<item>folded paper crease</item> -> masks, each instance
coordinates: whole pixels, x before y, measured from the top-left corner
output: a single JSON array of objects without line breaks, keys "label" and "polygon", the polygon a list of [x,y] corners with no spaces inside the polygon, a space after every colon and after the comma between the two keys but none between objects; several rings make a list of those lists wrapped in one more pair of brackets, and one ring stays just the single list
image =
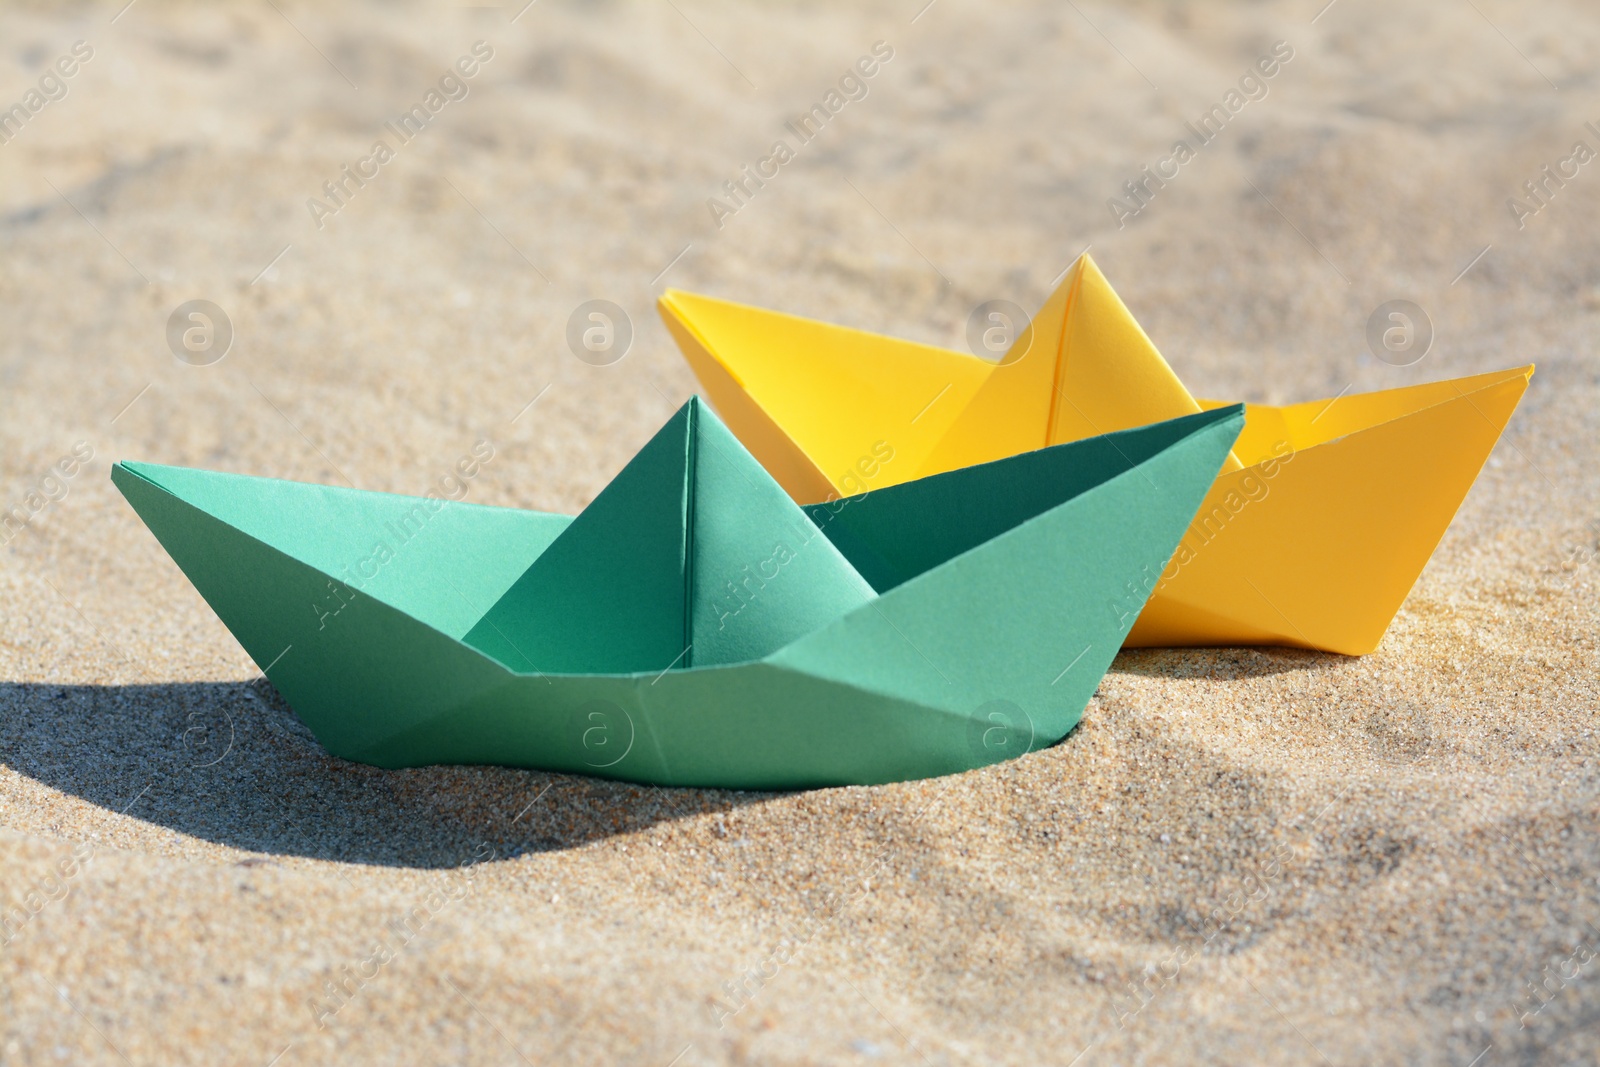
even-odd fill
[{"label": "folded paper crease", "polygon": [[[807,504],[896,485],[1055,445],[1177,418],[1219,406],[1191,395],[1088,255],[1082,255],[999,362],[672,289],[661,297],[658,308],[691,367],[731,429],[795,500]],[[1527,366],[1465,378],[1284,406],[1247,404],[1245,427],[1169,566],[1129,580],[1154,592],[1128,639],[1130,646],[1280,644],[1358,655],[1376,648],[1508,422],[1534,370]],[[882,450],[893,454],[892,463],[870,461]]]},{"label": "folded paper crease", "polygon": [[[585,773],[663,785],[781,788],[890,781],[963,771],[1055,742],[1073,728],[1136,615],[1119,608],[1122,577],[1165,564],[1239,432],[1243,409],[1223,407],[1111,440],[1070,444],[958,472],[883,502],[871,494],[810,510],[798,507],[707,407],[691,399],[577,518],[137,463],[117,463],[112,479],[202,596],[332,754],[388,767],[444,763],[491,763]],[[931,494],[986,499],[995,513],[958,516],[962,536],[918,522]],[[877,587],[850,555],[865,543],[892,562],[894,580]],[[1045,462],[1076,480],[1022,478],[1011,468]],[[905,524],[892,551],[883,545],[898,512]]]}]

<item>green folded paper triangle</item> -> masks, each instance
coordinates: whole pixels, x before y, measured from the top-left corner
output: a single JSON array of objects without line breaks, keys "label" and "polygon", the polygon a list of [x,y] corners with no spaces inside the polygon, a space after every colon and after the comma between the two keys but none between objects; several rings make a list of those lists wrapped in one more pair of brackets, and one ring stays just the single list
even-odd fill
[{"label": "green folded paper triangle", "polygon": [[[776,546],[796,546],[815,539],[815,526],[725,427],[698,402],[685,405],[503,595],[463,639],[514,670],[573,673],[629,672],[757,660],[874,598],[875,593],[825,539],[809,550],[778,554]],[[785,581],[765,581],[760,575],[782,569]]]},{"label": "green folded paper triangle", "polygon": [[590,774],[651,784],[762,789],[877,783],[959,772],[1055,743],[1075,725],[1244,424],[1239,405],[1029,453],[800,509],[697,398],[683,407],[578,517],[136,463],[117,463],[111,477],[190,580],[321,743],[334,755],[384,767],[476,762]]}]

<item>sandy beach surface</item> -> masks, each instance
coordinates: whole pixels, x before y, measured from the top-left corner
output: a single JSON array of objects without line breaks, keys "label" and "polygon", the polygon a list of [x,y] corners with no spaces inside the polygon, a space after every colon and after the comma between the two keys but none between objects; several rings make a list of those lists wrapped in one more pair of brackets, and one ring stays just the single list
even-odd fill
[{"label": "sandy beach surface", "polygon": [[[0,506],[29,513],[0,551],[0,1056],[4,1064],[1078,1064],[1559,1064],[1600,1062],[1600,414],[1600,76],[1600,19],[1592,5],[1299,0],[1241,5],[717,4],[343,5],[108,2],[0,12],[0,105],[27,111],[0,151]],[[696,388],[652,306],[670,285],[960,348],[971,308],[993,298],[1033,307],[1086,245],[1185,381],[1203,396],[1291,402],[1538,363],[1523,404],[1377,653],[1358,659],[1274,648],[1124,652],[1065,742],[1019,760],[947,779],[781,795],[645,788],[499,767],[382,771],[328,757],[110,485],[109,464],[134,459],[418,494],[436,486],[479,441],[494,444],[468,500],[568,512],[581,508]],[[1292,55],[1135,215],[1107,205],[1281,43]],[[635,333],[625,358],[604,367],[577,360],[564,339],[572,309],[593,298],[622,305]],[[1376,359],[1364,336],[1372,309],[1395,298],[1422,306],[1435,338],[1417,361]],[[174,308],[200,298],[224,309],[234,336],[221,361],[175,359],[165,329]],[[888,54],[808,143],[784,125],[825,98],[876,44]],[[794,157],[734,210],[723,189],[783,138]],[[385,125],[425,101],[465,56],[474,70],[405,142]],[[347,165],[373,176],[330,198]]]}]

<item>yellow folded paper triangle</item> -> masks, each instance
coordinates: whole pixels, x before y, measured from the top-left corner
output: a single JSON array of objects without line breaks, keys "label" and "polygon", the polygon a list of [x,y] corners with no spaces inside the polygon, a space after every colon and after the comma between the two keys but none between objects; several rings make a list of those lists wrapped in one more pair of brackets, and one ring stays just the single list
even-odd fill
[{"label": "yellow folded paper triangle", "polygon": [[[1182,384],[1087,254],[1078,261],[1000,362],[671,289],[658,302],[664,320],[724,421],[784,488],[802,504],[849,495],[1052,445],[1190,414],[1221,403],[1196,400]],[[1128,646],[1275,644],[1361,655],[1375,648],[1432,553],[1527,386],[1532,365],[1473,377],[1287,406],[1246,405],[1246,428],[1166,571],[1143,579],[1155,591],[1126,640]],[[1139,604],[1145,589],[1129,588],[1128,604]]]}]

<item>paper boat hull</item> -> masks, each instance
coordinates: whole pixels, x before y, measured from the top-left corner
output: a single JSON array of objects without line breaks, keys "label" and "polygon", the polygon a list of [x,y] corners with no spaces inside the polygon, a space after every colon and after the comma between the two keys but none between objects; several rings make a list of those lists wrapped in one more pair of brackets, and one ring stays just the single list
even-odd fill
[{"label": "paper boat hull", "polygon": [[[959,772],[1052,744],[1074,727],[1132,622],[1107,609],[1124,576],[1166,562],[1238,431],[1243,418],[1237,410],[1194,415],[1146,458],[914,578],[761,660],[736,664],[613,675],[518,673],[460,640],[482,611],[571,520],[512,509],[450,505],[395,551],[371,580],[339,561],[369,559],[372,533],[417,510],[417,498],[198,471],[117,464],[112,479],[191,581],[303,721],[333,755],[384,767],[485,763],[596,775],[652,784],[767,789],[878,783]],[[1150,483],[1163,487],[1163,506],[1142,507]]]},{"label": "paper boat hull", "polygon": [[[1128,639],[1128,646],[1289,645],[1360,656],[1375,649],[1461,504],[1528,384],[1532,366],[1448,381],[1285,407],[1247,405],[1246,428],[1173,560],[1162,574],[1141,575],[1125,592],[1131,598],[1155,590]],[[987,457],[1170,416],[1197,406],[1087,256],[1033,320],[1032,351],[1017,363],[993,365],[969,355],[691,294],[668,293],[660,312],[694,371],[742,441],[798,500],[851,491],[849,460],[879,434],[897,441],[905,459],[878,477],[896,479],[948,470]]]},{"label": "paper boat hull", "polygon": [[1283,408],[1247,406],[1247,426],[1255,425],[1239,448],[1249,459],[1271,451],[1272,458],[1219,476],[1127,640],[1128,647],[1272,644],[1362,655],[1375,649],[1429,560],[1526,389],[1531,368]]}]

